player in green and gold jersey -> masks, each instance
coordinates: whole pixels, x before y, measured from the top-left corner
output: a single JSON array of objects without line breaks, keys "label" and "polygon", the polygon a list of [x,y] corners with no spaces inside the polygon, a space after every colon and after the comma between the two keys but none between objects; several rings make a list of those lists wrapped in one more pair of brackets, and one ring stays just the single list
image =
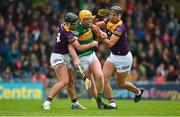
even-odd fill
[{"label": "player in green and gold jersey", "polygon": [[[95,52],[94,51],[94,47],[91,48],[85,51],[79,52],[81,51],[77,51],[77,53],[80,59],[82,68],[86,75],[91,80],[93,85],[92,86],[90,90],[90,91],[92,95],[96,100],[98,108],[101,109],[106,109],[107,107],[107,105],[103,103],[102,99],[102,95],[104,87],[104,79],[102,70],[100,62],[96,56]],[[79,17],[80,21],[78,25],[78,26],[74,32],[73,30],[74,34],[78,37],[78,40],[81,45],[86,44],[93,42],[93,33],[91,27],[92,29],[92,13],[88,10],[81,10],[79,13]]]}]

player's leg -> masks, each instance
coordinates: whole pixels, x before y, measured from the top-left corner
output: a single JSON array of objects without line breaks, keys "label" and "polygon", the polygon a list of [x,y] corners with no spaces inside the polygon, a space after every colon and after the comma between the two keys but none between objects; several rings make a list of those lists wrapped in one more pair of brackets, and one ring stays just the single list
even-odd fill
[{"label": "player's leg", "polygon": [[83,71],[88,79],[91,80],[91,86],[89,90],[90,93],[92,97],[95,97],[93,98],[97,97],[97,90],[95,85],[94,78],[89,68],[89,64],[91,61],[91,55],[86,55],[88,56],[81,57],[80,60],[81,68],[82,66]]},{"label": "player's leg", "polygon": [[102,95],[104,88],[104,76],[102,70],[101,65],[98,59],[94,59],[90,65],[90,71],[92,72],[93,76],[95,79],[96,86],[97,90],[97,94],[98,94],[96,98],[96,103],[97,101],[98,108],[103,109],[107,108],[107,105],[103,103],[102,99]]},{"label": "player's leg", "polygon": [[[86,74],[87,78],[89,77],[91,80],[92,82],[92,78],[96,77],[98,77],[95,79],[99,79],[95,81],[97,82],[96,85],[92,84],[93,85],[90,90],[92,95],[92,96],[96,96],[95,98],[98,105],[98,108],[103,109],[104,109],[105,106],[108,106],[106,105],[102,102],[101,96],[104,88],[104,83],[103,74],[102,72],[100,63],[95,54],[94,52],[93,54],[85,56],[80,58],[81,64],[82,67],[85,74]],[[93,73],[93,77],[92,76]]]},{"label": "player's leg", "polygon": [[97,84],[96,85],[98,94],[102,94],[104,89],[104,78],[102,70],[101,65],[98,59],[94,59],[92,63],[90,65],[90,70],[94,77]]},{"label": "player's leg", "polygon": [[126,80],[126,79],[128,75],[128,71],[121,73],[116,73],[117,79],[117,83],[119,87],[127,89],[135,93],[135,96],[134,101],[137,102],[140,100],[143,92],[143,89],[140,89],[136,87],[136,86],[131,83],[127,81]]},{"label": "player's leg", "polygon": [[54,67],[56,75],[58,79],[57,83],[53,85],[53,86],[50,91],[47,99],[42,105],[43,108],[47,110],[50,110],[50,106],[52,99],[56,96],[59,91],[60,91],[68,84],[69,80],[68,71],[66,66],[62,63],[60,64],[59,64]]},{"label": "player's leg", "polygon": [[[132,63],[132,55],[130,51],[128,54],[124,56],[120,56],[115,59],[119,61],[115,62],[116,68],[116,72],[117,82],[118,86],[129,90],[135,93],[135,95],[134,102],[138,102],[141,98],[142,94],[144,90],[142,89],[137,88],[136,86],[131,83],[126,81],[127,75],[128,77],[128,72],[130,71]],[[117,62],[120,61],[120,63]]]},{"label": "player's leg", "polygon": [[97,95],[97,90],[96,86],[93,75],[92,74],[91,72],[90,74],[89,68],[85,73],[88,79],[89,78],[91,81],[91,86],[89,90],[90,93],[92,97],[96,99]]},{"label": "player's leg", "polygon": [[111,109],[116,109],[117,108],[114,98],[113,99],[112,88],[110,82],[111,79],[115,72],[115,68],[114,64],[109,61],[105,61],[104,65],[103,66],[103,71],[105,83],[104,89],[105,95],[106,95],[109,102],[109,104],[108,108]]},{"label": "player's leg", "polygon": [[68,69],[69,78],[69,82],[67,86],[67,91],[71,99],[72,104],[71,107],[73,109],[87,109],[87,108],[83,106],[79,103],[77,98],[75,89],[74,76],[73,71],[70,69]]}]

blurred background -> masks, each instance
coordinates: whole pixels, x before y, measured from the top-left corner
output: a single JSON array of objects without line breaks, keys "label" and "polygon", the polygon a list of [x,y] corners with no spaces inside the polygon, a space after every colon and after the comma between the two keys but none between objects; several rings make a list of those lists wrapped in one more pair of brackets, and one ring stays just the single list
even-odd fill
[{"label": "blurred background", "polygon": [[[145,89],[145,92],[143,96],[144,99],[155,99],[176,100],[180,100],[180,11],[180,0],[0,0],[0,99],[43,99],[51,87],[57,80],[54,71],[50,68],[49,59],[53,46],[58,25],[63,21],[63,17],[66,12],[71,11],[77,14],[81,9],[88,9],[92,11],[93,15],[96,15],[98,20],[101,20],[109,15],[107,11],[112,5],[118,5],[122,7],[124,11],[123,17],[122,19],[126,25],[130,49],[133,55],[133,63],[131,72],[129,74],[128,80]],[[113,95],[119,99],[125,98],[124,99],[132,98],[134,95],[126,90],[119,89],[116,84],[116,80],[112,77]],[[83,82],[79,77],[78,74],[75,74],[76,80],[76,90],[78,98],[91,98],[87,91],[85,90]],[[104,45],[100,44],[96,51],[97,55],[103,66],[104,62],[109,53],[108,49]],[[56,97],[58,98],[67,98],[68,96],[66,90],[65,90]]]}]

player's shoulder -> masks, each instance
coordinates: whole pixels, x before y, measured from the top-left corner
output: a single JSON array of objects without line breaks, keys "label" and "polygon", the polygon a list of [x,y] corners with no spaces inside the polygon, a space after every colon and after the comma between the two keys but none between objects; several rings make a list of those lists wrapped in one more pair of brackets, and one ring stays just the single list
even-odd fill
[{"label": "player's shoulder", "polygon": [[125,26],[122,20],[118,21],[118,23],[116,25],[116,29],[123,29],[124,31],[125,27]]},{"label": "player's shoulder", "polygon": [[117,26],[124,26],[124,24],[122,20],[119,20],[116,25]]},{"label": "player's shoulder", "polygon": [[105,19],[104,17],[103,22],[105,22],[106,25],[110,20],[110,18],[108,17],[106,18]]},{"label": "player's shoulder", "polygon": [[58,28],[58,32],[56,33],[60,33],[63,37],[68,38],[72,38],[74,35],[72,31],[68,30],[66,30],[66,28],[62,26],[59,26]]}]

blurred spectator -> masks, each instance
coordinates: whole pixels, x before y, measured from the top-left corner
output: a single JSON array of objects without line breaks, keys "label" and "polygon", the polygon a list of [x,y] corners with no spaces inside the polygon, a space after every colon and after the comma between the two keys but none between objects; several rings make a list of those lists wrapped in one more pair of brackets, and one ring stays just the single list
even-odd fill
[{"label": "blurred spectator", "polygon": [[177,74],[175,69],[173,65],[169,65],[171,66],[168,66],[167,75],[167,81],[176,81],[177,77],[178,79],[178,74]]},{"label": "blurred spectator", "polygon": [[45,74],[41,73],[38,68],[36,68],[30,79],[31,79],[32,82],[42,82],[45,88],[46,87],[48,86],[48,79]]},{"label": "blurred spectator", "polygon": [[160,64],[157,68],[156,71],[156,75],[154,79],[155,84],[164,84],[166,80],[165,78],[166,76],[165,72],[165,68],[164,64]]},{"label": "blurred spectator", "polygon": [[2,76],[2,81],[10,81],[12,77],[12,73],[10,67],[8,66],[6,66],[3,71]]},{"label": "blurred spectator", "polygon": [[156,76],[155,77],[154,83],[156,84],[160,84],[161,85],[165,83],[165,78],[160,74]]}]

